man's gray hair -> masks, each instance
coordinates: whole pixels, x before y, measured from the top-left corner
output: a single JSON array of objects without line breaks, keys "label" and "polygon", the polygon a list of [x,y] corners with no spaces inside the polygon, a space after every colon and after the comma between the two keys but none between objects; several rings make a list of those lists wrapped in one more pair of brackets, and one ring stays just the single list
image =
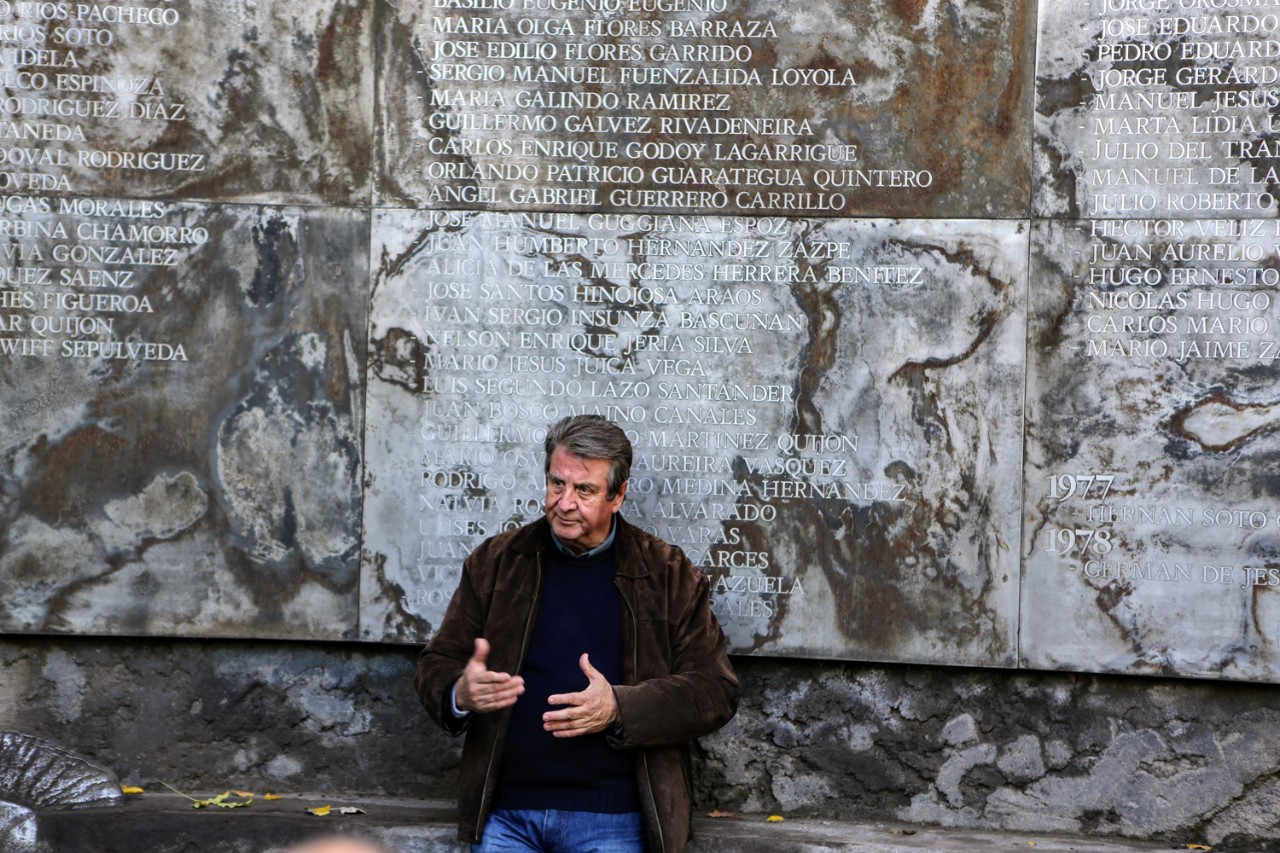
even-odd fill
[{"label": "man's gray hair", "polygon": [[554,450],[559,447],[579,457],[604,460],[610,463],[607,498],[613,499],[629,478],[633,455],[632,446],[624,431],[614,423],[599,415],[578,415],[564,418],[549,427],[544,444],[545,451],[544,474],[549,472],[551,457]]}]

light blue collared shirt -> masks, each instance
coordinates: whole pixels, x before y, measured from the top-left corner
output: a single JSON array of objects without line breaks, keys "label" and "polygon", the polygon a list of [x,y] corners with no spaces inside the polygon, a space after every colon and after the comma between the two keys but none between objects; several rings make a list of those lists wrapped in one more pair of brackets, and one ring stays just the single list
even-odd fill
[{"label": "light blue collared shirt", "polygon": [[613,545],[616,534],[616,515],[611,520],[611,526],[609,534],[601,544],[583,553],[575,553],[569,550],[558,538],[553,531],[550,531],[551,538],[557,549],[563,554],[574,559],[585,559],[603,552]]}]

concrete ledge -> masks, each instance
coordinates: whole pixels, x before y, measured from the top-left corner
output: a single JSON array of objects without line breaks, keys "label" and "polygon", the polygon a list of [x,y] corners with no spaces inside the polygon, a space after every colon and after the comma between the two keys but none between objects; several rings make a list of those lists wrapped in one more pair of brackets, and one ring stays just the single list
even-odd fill
[{"label": "concrete ledge", "polygon": [[[38,815],[37,853],[229,853],[275,853],[313,836],[329,834],[358,834],[381,842],[397,853],[458,853],[452,803],[402,800],[342,799],[324,795],[286,795],[270,802],[259,797],[248,807],[230,809],[211,807],[195,809],[190,801],[176,794],[129,795],[121,808],[95,811],[45,810]],[[359,807],[365,814],[313,816],[306,809],[325,805]]]},{"label": "concrete ledge", "polygon": [[[113,809],[44,811],[38,817],[38,852],[43,853],[137,853],[279,853],[289,846],[318,834],[353,833],[379,841],[395,853],[458,853],[451,802],[437,801],[381,800],[340,800],[324,796],[289,795],[274,801],[256,800],[249,808],[193,810],[189,801],[171,793],[129,796],[123,806]],[[689,853],[823,853],[841,850],[860,853],[954,853],[1008,851],[1043,853],[1139,853],[1185,849],[1187,845],[1024,833],[1005,833],[803,819],[769,823],[762,814],[729,818],[697,818],[696,838]],[[326,804],[336,807],[350,804],[365,810],[366,814],[314,817],[304,810]],[[1265,848],[1220,847],[1216,850],[1260,851]]]},{"label": "concrete ledge", "polygon": [[762,816],[739,821],[701,819],[696,822],[696,838],[689,853],[823,853],[828,850],[864,853],[992,853],[996,851],[1022,851],[1029,853],[1144,853],[1148,851],[1168,851],[1172,845],[1083,837],[941,829],[902,825],[870,824],[799,819],[770,824]]}]

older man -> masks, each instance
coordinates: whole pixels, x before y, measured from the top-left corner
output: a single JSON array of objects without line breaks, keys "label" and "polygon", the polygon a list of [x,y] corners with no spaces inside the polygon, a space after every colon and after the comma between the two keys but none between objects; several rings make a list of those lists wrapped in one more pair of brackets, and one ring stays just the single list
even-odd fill
[{"label": "older man", "polygon": [[519,529],[484,541],[465,561],[461,580],[437,633],[420,655],[415,686],[426,709],[449,733],[466,733],[459,783],[459,834],[478,853],[501,851],[632,853],[645,850],[679,853],[688,841],[691,826],[690,741],[725,724],[735,713],[741,689],[726,655],[724,636],[710,609],[708,578],[677,548],[630,525],[620,516],[633,456],[630,442],[620,427],[598,416],[577,416],[553,424],[545,438],[546,517]]}]

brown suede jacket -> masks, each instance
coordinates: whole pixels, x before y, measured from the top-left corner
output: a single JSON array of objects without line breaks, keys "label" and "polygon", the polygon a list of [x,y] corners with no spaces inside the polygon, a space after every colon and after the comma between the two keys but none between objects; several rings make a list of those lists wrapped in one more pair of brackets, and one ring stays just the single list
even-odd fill
[{"label": "brown suede jacket", "polygon": [[[609,736],[615,748],[633,750],[645,819],[649,851],[682,853],[690,835],[692,810],[690,742],[723,726],[735,714],[741,690],[726,653],[726,640],[710,608],[709,580],[681,551],[617,517],[615,582],[623,600],[622,634],[625,684],[613,685],[621,718],[621,734]],[[542,587],[549,524],[541,520],[483,542],[465,561],[461,580],[438,630],[420,655],[414,684],[427,712],[452,735],[466,731],[458,790],[459,838],[478,841],[490,808],[510,710],[455,719],[450,710],[451,689],[471,655],[476,636],[490,642],[489,670],[519,673],[526,655]]]}]

